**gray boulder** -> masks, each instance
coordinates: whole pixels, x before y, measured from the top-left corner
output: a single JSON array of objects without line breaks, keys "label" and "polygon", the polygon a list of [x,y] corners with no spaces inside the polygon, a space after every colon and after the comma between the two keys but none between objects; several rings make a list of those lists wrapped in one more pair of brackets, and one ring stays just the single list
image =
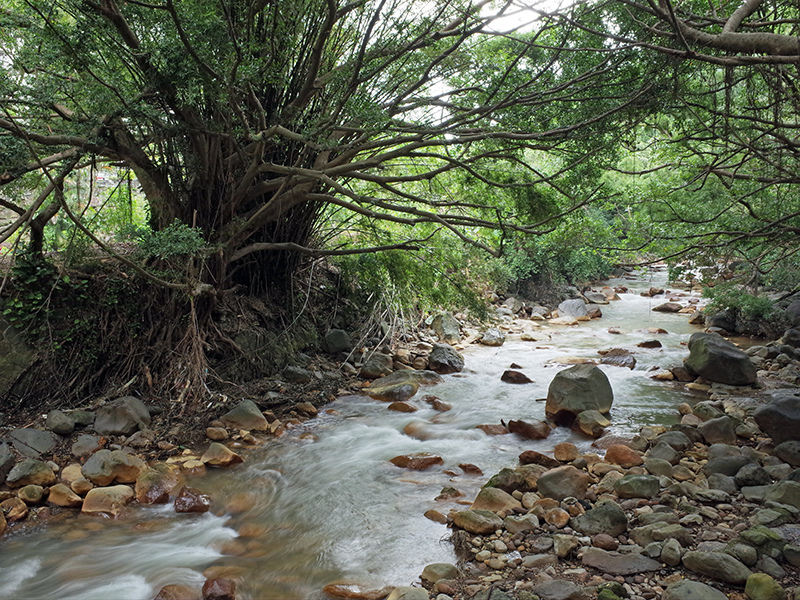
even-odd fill
[{"label": "gray boulder", "polygon": [[662,596],[662,600],[727,600],[728,596],[724,593],[704,583],[688,580],[682,580],[668,585]]},{"label": "gray boulder", "polygon": [[140,429],[146,429],[151,424],[150,414],[145,405],[140,399],[132,396],[124,396],[97,410],[94,425],[94,430],[103,435],[129,435]]},{"label": "gray boulder", "polygon": [[661,568],[661,563],[642,554],[634,553],[622,555],[606,551],[599,548],[592,547],[585,552],[582,559],[583,564],[613,575],[628,575],[657,570]]},{"label": "gray boulder", "polygon": [[50,431],[59,435],[66,436],[71,435],[75,428],[75,423],[72,418],[60,410],[54,409],[47,414],[46,421],[46,428]]},{"label": "gray boulder", "polygon": [[744,585],[748,577],[753,573],[745,565],[735,558],[722,552],[711,552],[689,551],[684,554],[682,561],[685,568],[710,578],[736,585]]},{"label": "gray boulder", "polygon": [[8,474],[15,464],[15,459],[14,455],[9,447],[6,443],[0,443],[0,482],[4,481]]},{"label": "gray boulder", "polygon": [[800,440],[789,440],[779,444],[774,450],[774,455],[776,456],[786,463],[795,467],[800,467]]},{"label": "gray boulder", "polygon": [[589,475],[579,470],[572,466],[564,466],[552,469],[546,472],[539,477],[537,484],[539,494],[545,497],[560,500],[570,496],[579,499],[583,499],[588,489],[589,481]]},{"label": "gray boulder", "polygon": [[392,356],[378,352],[373,352],[366,360],[362,366],[360,372],[360,376],[370,379],[375,379],[383,375],[387,375],[393,371],[393,360]]},{"label": "gray boulder", "polygon": [[800,510],[800,483],[790,480],[785,480],[769,486],[767,486],[765,494],[765,500],[793,506]]},{"label": "gray boulder", "polygon": [[460,338],[460,324],[453,316],[448,313],[440,313],[434,317],[431,326],[439,341],[448,344],[455,344],[459,342]]},{"label": "gray boulder", "polygon": [[628,520],[622,508],[615,502],[611,500],[601,500],[591,509],[582,514],[571,519],[570,526],[584,535],[593,536],[600,534],[605,534],[615,537],[627,531],[628,525]]},{"label": "gray boulder", "polygon": [[331,329],[326,334],[323,341],[324,349],[328,352],[334,354],[340,352],[349,352],[352,348],[352,343],[348,333],[341,329]]},{"label": "gray boulder", "polygon": [[22,454],[31,458],[37,458],[42,454],[48,453],[56,445],[56,439],[52,433],[38,429],[32,428],[13,429],[9,434],[15,448]]},{"label": "gray boulder", "polygon": [[777,390],[771,393],[769,401],[755,410],[753,414],[755,420],[761,430],[773,439],[776,445],[788,440],[800,440],[800,391],[789,389],[787,390]]},{"label": "gray boulder", "polygon": [[627,474],[614,483],[614,492],[621,498],[652,498],[658,494],[660,487],[660,483],[659,478],[651,475],[645,475]]},{"label": "gray boulder", "polygon": [[707,444],[735,444],[737,437],[735,432],[736,424],[735,420],[728,416],[722,416],[704,422],[699,425],[698,429]]},{"label": "gray boulder", "polygon": [[792,326],[800,325],[800,300],[795,300],[789,304],[785,310],[785,312],[787,319]]},{"label": "gray boulder", "polygon": [[241,401],[238,405],[223,415],[219,419],[224,425],[228,427],[250,431],[265,431],[269,429],[269,424],[259,408],[252,400],[246,399]]},{"label": "gray boulder", "polygon": [[684,362],[685,366],[708,381],[716,382],[731,385],[750,385],[756,382],[757,377],[756,368],[745,353],[716,333],[696,332],[690,338],[689,345],[690,355]]},{"label": "gray boulder", "polygon": [[20,488],[29,485],[49,486],[56,483],[57,479],[52,469],[44,462],[33,458],[29,458],[17,463],[10,471],[6,479],[6,483],[11,489]]},{"label": "gray boulder", "polygon": [[447,344],[434,344],[433,348],[429,356],[429,368],[439,374],[448,374],[462,371],[464,367],[464,357],[451,346]]},{"label": "gray boulder", "polygon": [[613,401],[613,392],[608,379],[604,372],[595,365],[587,364],[580,364],[563,370],[556,374],[549,387],[545,407],[546,414],[558,422],[571,421],[580,413],[587,410],[595,410],[604,414],[610,411]]},{"label": "gray boulder", "polygon": [[559,304],[558,311],[560,316],[575,317],[584,317],[588,315],[588,312],[586,304],[583,299],[579,298],[577,299],[566,300]]},{"label": "gray boulder", "polygon": [[505,335],[497,328],[488,328],[482,335],[479,341],[481,344],[495,347],[502,346],[505,341]]}]

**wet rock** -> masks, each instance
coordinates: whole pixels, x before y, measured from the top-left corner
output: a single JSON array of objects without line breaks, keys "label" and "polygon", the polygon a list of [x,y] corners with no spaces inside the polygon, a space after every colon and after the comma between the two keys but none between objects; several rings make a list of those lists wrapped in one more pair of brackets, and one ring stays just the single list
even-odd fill
[{"label": "wet rock", "polygon": [[462,574],[457,567],[448,563],[434,563],[428,565],[424,568],[420,577],[422,580],[431,583],[435,583],[443,579],[456,579]]},{"label": "wet rock", "polygon": [[176,513],[203,513],[209,511],[211,503],[211,497],[194,488],[187,486],[183,486],[178,493],[175,500],[174,507]]},{"label": "wet rock", "polygon": [[203,600],[236,600],[236,581],[230,578],[224,577],[208,579],[203,583],[202,594]]},{"label": "wet rock", "polygon": [[632,369],[636,366],[637,362],[635,358],[629,350],[614,348],[605,353],[600,360],[601,364],[605,364]]},{"label": "wet rock", "polygon": [[683,555],[682,563],[685,568],[710,578],[737,585],[744,585],[752,573],[747,567],[734,557],[721,552],[711,552],[689,551]]},{"label": "wet rock", "polygon": [[561,317],[571,317],[578,318],[587,316],[588,312],[586,304],[583,299],[573,299],[569,300],[566,300],[560,303],[558,307],[558,312]]},{"label": "wet rock", "polygon": [[470,533],[478,535],[485,535],[493,533],[497,530],[502,528],[504,522],[496,514],[490,511],[482,510],[467,510],[452,513],[453,522],[456,526]]},{"label": "wet rock", "polygon": [[391,411],[398,412],[409,413],[416,412],[417,408],[413,405],[406,402],[396,401],[388,405],[387,409]]},{"label": "wet rock", "polygon": [[605,429],[612,424],[606,417],[596,410],[586,410],[579,413],[576,417],[572,425],[573,429],[595,439],[600,437],[604,434]]},{"label": "wet rock", "polygon": [[502,346],[505,341],[505,335],[497,328],[491,328],[484,331],[479,341],[483,345],[495,347]]},{"label": "wet rock", "polygon": [[612,500],[600,500],[594,507],[583,514],[572,518],[570,522],[570,526],[584,535],[593,536],[604,534],[615,537],[620,535],[628,530],[628,519],[620,506]]},{"label": "wet rock", "polygon": [[589,596],[584,592],[582,588],[571,582],[564,580],[554,579],[534,586],[532,590],[541,600],[588,600]]},{"label": "wet rock", "polygon": [[451,405],[443,401],[439,398],[431,395],[427,395],[422,398],[428,404],[435,410],[442,412],[446,412],[452,409]]},{"label": "wet rock", "polygon": [[91,454],[102,447],[99,437],[87,434],[81,434],[78,438],[72,445],[71,450],[72,454],[79,457],[86,456]]},{"label": "wet rock", "polygon": [[786,463],[795,467],[800,467],[800,441],[796,440],[788,440],[775,447],[773,454]]},{"label": "wet rock", "polygon": [[624,468],[628,468],[643,464],[643,459],[639,453],[625,445],[619,444],[613,444],[606,450],[605,461],[614,464],[616,464]]},{"label": "wet rock", "polygon": [[208,466],[217,467],[229,467],[244,462],[243,458],[222,444],[213,441],[201,458],[202,463]]},{"label": "wet rock", "polygon": [[113,517],[119,516],[124,509],[124,507],[132,501],[134,497],[134,492],[129,486],[123,485],[118,485],[109,487],[94,488],[88,492],[83,502],[81,511],[83,514],[98,515]]},{"label": "wet rock", "polygon": [[659,305],[651,309],[656,312],[675,313],[679,312],[683,308],[680,304],[673,302],[668,302]]},{"label": "wet rock", "polygon": [[576,460],[581,455],[578,449],[574,444],[567,442],[566,442],[555,445],[553,451],[555,459],[561,462],[566,463]]},{"label": "wet rock", "polygon": [[518,371],[512,370],[507,370],[502,374],[501,379],[503,382],[515,384],[521,384],[534,383],[527,375]]},{"label": "wet rock", "polygon": [[[403,402],[409,399],[415,395],[419,388],[419,384],[411,378],[406,378],[403,380],[392,380],[388,382],[381,381],[374,386],[370,386],[366,391],[372,398],[387,402]],[[398,373],[404,374],[407,371],[398,371]]]},{"label": "wet rock", "polygon": [[554,468],[562,466],[560,462],[544,454],[531,450],[526,450],[519,455],[519,462],[524,465],[534,464],[543,466],[547,468]]},{"label": "wet rock", "polygon": [[460,340],[460,324],[453,316],[448,313],[440,313],[434,317],[431,326],[439,341],[450,345],[457,344]]},{"label": "wet rock", "polygon": [[440,456],[428,453],[417,453],[413,454],[396,456],[389,461],[396,466],[403,468],[414,470],[426,470],[434,466],[443,464],[443,460]]},{"label": "wet rock", "polygon": [[579,470],[572,466],[560,466],[546,472],[539,477],[537,484],[539,493],[544,497],[560,500],[570,496],[579,499],[584,499],[589,483],[589,475]]},{"label": "wet rock", "polygon": [[652,349],[655,348],[662,348],[662,343],[658,340],[646,340],[637,344],[637,347]]},{"label": "wet rock", "polygon": [[131,483],[135,482],[140,473],[146,468],[146,464],[140,459],[121,450],[112,451],[106,449],[95,452],[82,467],[82,476],[97,486],[106,486],[113,482],[122,483]]},{"label": "wet rock", "polygon": [[6,484],[12,489],[34,484],[32,485],[48,486],[56,483],[57,479],[52,469],[45,462],[32,458],[23,460],[15,465],[9,473],[6,479]]},{"label": "wet rock", "polygon": [[429,368],[439,374],[447,374],[461,372],[464,367],[464,357],[451,346],[447,344],[434,344],[433,348],[429,356]]},{"label": "wet rock", "polygon": [[149,411],[141,400],[132,396],[126,396],[117,399],[107,405],[97,409],[93,428],[102,435],[130,435],[140,429],[149,428],[151,420]]},{"label": "wet rock", "polygon": [[479,492],[475,500],[470,508],[473,510],[488,510],[496,513],[501,512],[510,512],[522,508],[522,504],[509,493],[501,489],[493,487],[484,487]]},{"label": "wet rock", "polygon": [[334,582],[326,585],[322,591],[328,596],[336,599],[347,600],[381,600],[387,597],[394,588],[388,587],[377,589],[367,587],[358,583],[346,582]]},{"label": "wet rock", "polygon": [[393,359],[390,355],[379,352],[373,352],[365,361],[360,370],[360,375],[365,378],[370,379],[375,379],[384,375],[390,374],[393,370]]},{"label": "wet rock", "polygon": [[507,427],[508,431],[516,434],[525,439],[537,440],[546,438],[550,435],[551,429],[549,425],[541,421],[534,421],[532,424],[521,420],[509,420]]},{"label": "wet rock", "polygon": [[137,501],[143,505],[167,503],[170,497],[174,495],[183,484],[183,477],[179,469],[172,465],[157,463],[139,472],[135,485],[135,493]]},{"label": "wet rock", "polygon": [[736,424],[734,420],[726,415],[706,421],[698,426],[698,430],[701,434],[707,444],[735,444],[737,439],[735,431]]},{"label": "wet rock", "polygon": [[728,596],[724,593],[704,583],[688,580],[682,580],[668,584],[662,596],[662,600],[727,600]]},{"label": "wet rock", "polygon": [[685,366],[708,381],[732,385],[750,385],[756,382],[756,368],[745,353],[716,333],[696,332],[690,338],[689,345],[690,355],[685,361]]},{"label": "wet rock", "polygon": [[83,499],[74,492],[66,485],[62,483],[60,483],[50,487],[47,502],[53,506],[73,508],[81,507],[83,503]]},{"label": "wet rock", "polygon": [[583,564],[613,575],[628,575],[661,569],[661,563],[638,553],[626,554],[618,554],[609,552],[596,547],[592,547],[585,551],[582,560]]},{"label": "wet rock", "polygon": [[651,498],[657,495],[660,488],[660,483],[658,478],[650,475],[641,475],[629,474],[619,479],[614,485],[615,493],[621,498]]},{"label": "wet rock", "polygon": [[32,428],[23,428],[10,431],[9,435],[15,448],[22,454],[30,458],[38,458],[41,454],[45,454],[51,451],[54,447],[57,441],[53,434],[49,432]]},{"label": "wet rock", "polygon": [[428,600],[428,592],[424,588],[400,586],[393,589],[391,593],[384,600]]},{"label": "wet rock", "polygon": [[226,440],[229,436],[227,430],[223,427],[207,427],[206,430],[206,437],[211,440],[220,442]]},{"label": "wet rock", "polygon": [[576,365],[557,373],[550,385],[548,391],[545,409],[546,414],[557,421],[565,419],[570,420],[585,410],[596,410],[604,414],[610,411],[613,401],[613,393],[607,377],[596,365]]},{"label": "wet rock", "polygon": [[17,497],[31,507],[40,503],[44,495],[44,490],[43,486],[30,484],[22,487],[17,492]]},{"label": "wet rock", "polygon": [[1,510],[0,513],[0,536],[2,536],[5,532],[7,528],[7,523],[6,519],[3,514]]},{"label": "wet rock", "polygon": [[67,436],[72,434],[75,428],[75,424],[71,417],[60,410],[54,409],[47,414],[46,421],[46,428],[56,434],[63,436]]},{"label": "wet rock", "polygon": [[28,516],[29,512],[28,506],[24,501],[17,497],[13,497],[0,502],[0,516],[4,515],[6,520],[11,523],[23,520]]},{"label": "wet rock", "polygon": [[200,591],[188,586],[176,584],[168,584],[170,585],[163,586],[153,600],[201,600],[202,598]]}]

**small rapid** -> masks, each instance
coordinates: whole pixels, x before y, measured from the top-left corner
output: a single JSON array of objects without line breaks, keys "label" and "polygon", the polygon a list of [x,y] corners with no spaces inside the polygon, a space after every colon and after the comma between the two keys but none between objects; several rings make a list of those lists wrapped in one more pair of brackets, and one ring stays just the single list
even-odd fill
[{"label": "small rapid", "polygon": [[[422,516],[429,508],[444,513],[473,498],[485,479],[504,467],[516,465],[519,453],[529,449],[546,452],[566,440],[589,452],[593,441],[560,427],[544,440],[523,440],[514,435],[487,436],[475,426],[514,419],[544,420],[544,401],[550,381],[564,365],[552,361],[569,357],[597,359],[599,349],[617,347],[632,349],[638,365],[633,369],[602,365],[615,394],[609,434],[630,436],[645,424],[669,424],[676,421],[676,406],[686,398],[673,384],[651,380],[650,368],[675,366],[688,354],[684,344],[695,328],[687,323],[687,316],[651,311],[662,299],[643,297],[637,291],[659,283],[612,280],[609,285],[627,285],[632,291],[602,308],[603,317],[576,327],[538,326],[532,321],[514,321],[516,332],[500,347],[471,346],[464,350],[466,368],[436,386],[424,386],[411,401],[419,409],[413,413],[389,412],[385,403],[363,396],[342,396],[324,408],[319,417],[248,453],[245,464],[230,470],[215,470],[189,483],[214,497],[213,514],[177,515],[170,506],[133,508],[125,517],[113,521],[79,516],[3,538],[0,555],[0,598],[89,598],[148,599],[166,584],[202,585],[205,570],[241,579],[240,598],[322,598],[321,588],[335,580],[353,581],[369,586],[408,585],[417,579],[426,563],[455,561],[446,527]],[[395,455],[426,452],[442,456],[444,465],[420,472],[401,469],[388,462]],[[523,385],[504,384],[499,376],[514,363],[535,382]],[[453,408],[439,413],[419,398],[432,393]],[[463,497],[435,500],[445,485],[462,491]],[[467,475],[458,464],[477,464],[485,476]],[[638,342],[659,339],[661,348],[638,348]],[[521,341],[519,332],[530,332],[537,341]],[[650,334],[650,327],[664,328],[668,334]],[[403,432],[411,424],[414,438]],[[608,333],[613,326],[623,333]]]}]

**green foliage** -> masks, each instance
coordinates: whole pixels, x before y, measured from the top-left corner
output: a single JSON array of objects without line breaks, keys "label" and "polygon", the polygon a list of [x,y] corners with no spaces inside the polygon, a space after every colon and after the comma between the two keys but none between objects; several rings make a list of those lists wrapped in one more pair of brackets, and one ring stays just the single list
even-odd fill
[{"label": "green foliage", "polygon": [[741,317],[747,320],[769,320],[774,316],[775,310],[773,301],[765,296],[749,294],[740,288],[730,284],[722,284],[712,287],[705,288],[703,295],[711,300],[706,307],[706,312],[711,313],[727,311],[735,317]]},{"label": "green foliage", "polygon": [[199,229],[191,227],[181,222],[176,221],[161,231],[141,230],[142,234],[139,240],[139,252],[143,258],[154,258],[165,259],[194,256],[207,246]]}]

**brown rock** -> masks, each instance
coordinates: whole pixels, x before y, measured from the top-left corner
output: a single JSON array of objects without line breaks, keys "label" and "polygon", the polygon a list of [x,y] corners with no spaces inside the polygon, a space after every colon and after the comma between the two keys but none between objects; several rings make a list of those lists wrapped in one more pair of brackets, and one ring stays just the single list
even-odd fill
[{"label": "brown rock", "polygon": [[417,408],[413,405],[407,402],[397,401],[392,403],[387,406],[388,410],[407,413],[416,412]]},{"label": "brown rock", "polygon": [[522,373],[518,371],[512,370],[505,370],[501,377],[501,381],[513,384],[525,384],[533,382],[529,377]]},{"label": "brown rock", "polygon": [[73,481],[70,485],[70,489],[74,492],[80,496],[84,496],[95,486],[90,481],[82,477],[81,477]]},{"label": "brown rock", "polygon": [[206,430],[206,435],[208,439],[219,442],[228,439],[229,435],[227,431],[224,427],[208,427]]},{"label": "brown rock", "polygon": [[430,405],[433,409],[441,412],[445,412],[450,410],[453,408],[450,404],[443,401],[439,398],[435,396],[431,395],[427,395],[423,397],[424,401]]},{"label": "brown rock", "polygon": [[541,453],[531,450],[523,451],[519,456],[519,462],[524,465],[531,464],[535,464],[543,466],[547,468],[553,468],[560,467],[561,463],[557,460]]},{"label": "brown rock", "polygon": [[7,524],[6,520],[1,511],[0,512],[0,536],[2,536],[4,532],[5,532],[7,528]]},{"label": "brown rock", "polygon": [[605,461],[614,464],[616,464],[624,468],[628,468],[643,464],[643,459],[639,453],[632,449],[621,444],[616,444],[609,447],[606,452]]},{"label": "brown rock", "polygon": [[479,476],[483,475],[483,471],[475,465],[470,463],[462,463],[457,466],[463,470],[465,474],[473,475],[477,475]]},{"label": "brown rock", "polygon": [[74,508],[82,507],[83,499],[74,492],[66,485],[62,483],[60,483],[53,486],[49,489],[49,493],[47,501],[49,505],[61,507]]},{"label": "brown rock", "polygon": [[0,502],[0,514],[4,514],[8,522],[14,522],[22,520],[28,516],[29,510],[27,504],[19,498],[15,497]]},{"label": "brown rock", "polygon": [[133,490],[128,485],[118,485],[110,487],[96,488],[89,491],[84,500],[81,512],[87,514],[115,517],[119,516],[123,511],[125,506],[133,500],[134,496]]},{"label": "brown rock", "polygon": [[210,496],[202,493],[198,490],[184,485],[180,490],[175,500],[175,511],[178,513],[201,513],[209,511],[211,500]]},{"label": "brown rock", "polygon": [[233,579],[224,577],[207,579],[202,588],[202,596],[203,600],[236,600],[236,583]]},{"label": "brown rock", "polygon": [[217,442],[212,442],[200,460],[206,465],[216,467],[229,467],[243,462],[243,458],[225,446]]},{"label": "brown rock", "polygon": [[486,510],[497,513],[501,511],[506,512],[510,512],[516,509],[522,508],[521,503],[510,494],[499,488],[486,487],[481,489],[471,507],[472,510]]},{"label": "brown rock", "polygon": [[385,587],[381,589],[371,589],[356,583],[344,582],[334,582],[327,585],[322,589],[324,593],[333,598],[343,600],[380,600],[387,597],[392,591],[394,587]]},{"label": "brown rock", "polygon": [[30,484],[20,488],[17,492],[18,497],[29,506],[35,505],[40,503],[44,494],[44,489],[42,486]]},{"label": "brown rock", "polygon": [[170,465],[162,463],[157,463],[141,472],[136,481],[135,488],[136,499],[139,503],[144,505],[169,502],[170,496],[174,495],[183,482],[183,477],[176,465]]},{"label": "brown rock", "polygon": [[447,517],[440,512],[433,509],[429,509],[431,510],[426,511],[423,516],[432,521],[443,524],[447,524]]},{"label": "brown rock", "polygon": [[619,542],[615,538],[608,534],[602,533],[592,536],[592,546],[600,548],[604,550],[613,551],[617,550],[619,546]]},{"label": "brown rock", "polygon": [[437,455],[426,453],[416,453],[418,454],[404,455],[397,456],[389,461],[396,466],[413,470],[425,470],[434,466],[443,464],[443,459]]},{"label": "brown rock", "polygon": [[504,426],[500,424],[484,424],[476,426],[476,427],[488,435],[501,435],[508,434],[509,430]]},{"label": "brown rock", "polygon": [[294,406],[295,410],[302,415],[311,418],[318,416],[318,409],[314,405],[307,401],[298,403]]},{"label": "brown rock", "polygon": [[566,463],[572,462],[580,456],[580,453],[575,445],[567,442],[564,442],[556,445],[553,450],[555,459],[561,462]]},{"label": "brown rock", "polygon": [[83,477],[81,470],[81,465],[77,463],[73,463],[68,465],[61,470],[60,480],[67,485],[71,485],[73,481]]},{"label": "brown rock", "polygon": [[154,600],[202,600],[201,592],[193,588],[183,585],[171,584],[163,587],[161,589]]},{"label": "brown rock", "polygon": [[675,302],[666,302],[651,309],[657,312],[676,313],[680,311],[683,307],[679,304]]},{"label": "brown rock", "polygon": [[662,343],[657,340],[647,340],[639,343],[637,346],[643,348],[658,348],[662,347]]},{"label": "brown rock", "polygon": [[557,507],[546,511],[544,517],[545,522],[560,529],[564,528],[570,520],[570,514],[566,511],[559,507]]},{"label": "brown rock", "polygon": [[547,438],[550,434],[551,430],[550,426],[546,423],[541,421],[536,421],[530,423],[520,420],[509,420],[507,427],[509,432],[516,434],[525,439],[530,439],[535,440]]}]

